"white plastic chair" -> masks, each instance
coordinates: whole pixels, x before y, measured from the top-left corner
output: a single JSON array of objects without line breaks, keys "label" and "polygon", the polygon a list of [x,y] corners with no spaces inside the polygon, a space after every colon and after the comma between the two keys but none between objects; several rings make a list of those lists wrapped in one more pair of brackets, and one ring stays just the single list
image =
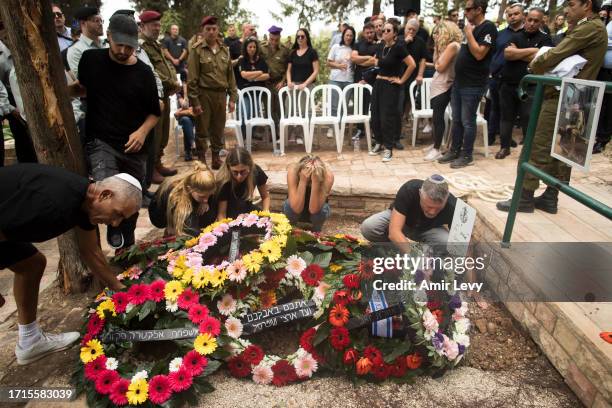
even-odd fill
[{"label": "white plastic chair", "polygon": [[[433,111],[431,108],[431,78],[425,78],[421,85],[417,85],[416,81],[414,81],[410,84],[409,91],[413,121],[412,147],[416,146],[416,139],[418,128],[418,123],[419,119],[433,118]],[[414,91],[416,86],[420,86],[420,109],[416,109]]]},{"label": "white plastic chair", "polygon": [[[305,141],[307,153],[311,153],[314,134],[314,129],[316,125],[333,125],[334,133],[336,141],[338,154],[340,155],[342,147],[340,139],[340,119],[342,111],[342,104],[339,103],[337,111],[335,115],[332,114],[332,95],[336,92],[338,102],[342,97],[342,89],[335,85],[326,84],[320,85],[313,88],[310,94],[310,101],[311,117],[309,126],[310,130]],[[321,93],[320,116],[316,108],[317,97]]]},{"label": "white plastic chair", "polygon": [[[256,126],[269,126],[271,130],[273,149],[276,149],[276,131],[274,122],[272,118],[271,107],[271,93],[267,88],[258,86],[245,88],[239,91],[239,100],[241,109],[239,115],[239,117],[246,126],[246,148],[250,153],[251,149],[253,128]],[[249,119],[245,116],[248,105]]]},{"label": "white plastic chair", "polygon": [[[489,157],[488,138],[488,123],[484,116],[481,112],[481,108],[482,100],[478,104],[477,112],[476,127],[482,127],[483,140],[484,150],[484,156],[488,158]],[[447,145],[451,143],[451,139],[450,137],[452,130],[452,116],[453,114],[450,103],[445,112],[445,120],[447,123],[446,130],[443,139],[443,145]]]},{"label": "white plastic chair", "polygon": [[[346,86],[343,90],[342,105],[342,109],[345,114],[341,117],[340,136],[340,154],[344,140],[345,128],[347,123],[363,123],[365,128],[367,141],[368,151],[371,150],[370,110],[368,106],[367,112],[364,112],[363,105],[363,101],[366,93],[372,94],[372,87],[368,84],[353,84]],[[352,95],[353,104],[352,110],[349,110],[349,103]]]},{"label": "white plastic chair", "polygon": [[[303,136],[307,139],[309,123],[309,111],[310,89],[305,87],[302,91],[295,88],[291,90],[285,86],[279,90],[280,119],[279,123],[280,143],[280,152],[281,156],[285,154],[285,150],[286,130],[287,126],[301,126],[303,130]],[[304,99],[305,103],[299,103]]]},{"label": "white plastic chair", "polygon": [[237,142],[240,147],[244,147],[244,143],[241,128],[241,122],[239,113],[239,109],[234,109],[234,111],[230,113],[227,109],[228,104],[229,100],[229,95],[226,98],[226,116],[225,129],[234,129],[236,136]]}]

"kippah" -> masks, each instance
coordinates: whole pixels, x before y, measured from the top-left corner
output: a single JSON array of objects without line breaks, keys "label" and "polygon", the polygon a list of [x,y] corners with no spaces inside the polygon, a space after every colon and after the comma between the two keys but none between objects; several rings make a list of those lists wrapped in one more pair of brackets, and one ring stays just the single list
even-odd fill
[{"label": "kippah", "polygon": [[432,174],[427,180],[435,184],[439,184],[446,183],[446,181],[444,177],[438,174]]},{"label": "kippah", "polygon": [[134,177],[133,176],[126,173],[120,173],[113,176],[121,179],[129,183],[135,187],[142,192],[142,188],[140,182]]}]

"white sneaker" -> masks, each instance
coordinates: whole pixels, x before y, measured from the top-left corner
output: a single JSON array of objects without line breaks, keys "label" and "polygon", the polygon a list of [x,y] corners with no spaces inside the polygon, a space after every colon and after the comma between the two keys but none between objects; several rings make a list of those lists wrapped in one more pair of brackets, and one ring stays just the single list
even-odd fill
[{"label": "white sneaker", "polygon": [[425,133],[430,133],[432,130],[431,126],[428,124],[423,128],[422,132]]},{"label": "white sneaker", "polygon": [[383,158],[382,157],[382,162],[390,162],[392,159],[392,151],[387,149],[384,149]]},{"label": "white sneaker", "polygon": [[330,128],[328,128],[326,136],[328,139],[332,139],[334,137],[333,132],[334,131]]},{"label": "white sneaker", "polygon": [[375,144],[371,151],[370,150],[369,155],[373,156],[377,155],[383,151],[383,148],[381,144]]},{"label": "white sneaker", "polygon": [[352,139],[354,141],[360,140],[362,132],[359,128],[353,136]]},{"label": "white sneaker", "polygon": [[437,160],[442,157],[442,155],[440,151],[438,149],[432,148],[424,158],[424,161],[433,161]]},{"label": "white sneaker", "polygon": [[425,154],[429,153],[434,147],[433,143],[432,145],[427,146],[426,148],[422,149],[422,152]]},{"label": "white sneaker", "polygon": [[18,365],[25,365],[44,357],[49,354],[69,348],[72,344],[79,339],[80,335],[78,332],[71,332],[56,334],[48,334],[41,331],[41,337],[37,342],[27,349],[22,349],[18,344],[15,348],[15,353]]}]

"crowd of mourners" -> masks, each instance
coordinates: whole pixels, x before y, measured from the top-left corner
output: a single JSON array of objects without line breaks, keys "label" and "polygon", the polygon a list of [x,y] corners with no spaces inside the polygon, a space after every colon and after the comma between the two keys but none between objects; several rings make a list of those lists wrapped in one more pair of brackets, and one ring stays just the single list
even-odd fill
[{"label": "crowd of mourners", "polygon": [[[278,127],[281,107],[279,91],[285,87],[296,92],[316,86],[322,63],[330,69],[328,83],[343,89],[354,83],[370,85],[372,91],[362,100],[364,111],[371,111],[370,124],[375,140],[368,153],[391,162],[394,150],[402,150],[402,123],[412,110],[424,107],[411,105],[411,92],[423,92],[428,83],[432,117],[421,131],[433,134],[433,145],[425,150],[423,160],[449,164],[452,169],[473,165],[477,118],[484,97],[489,146],[499,135],[500,147],[494,158],[503,160],[518,143],[513,140],[513,128],[520,126],[524,139],[534,87],[525,88],[526,98],[520,98],[518,90],[522,78],[529,73],[546,74],[570,56],[579,55],[587,61],[574,77],[589,80],[612,80],[612,29],[610,0],[602,6],[598,0],[569,0],[551,23],[546,10],[511,2],[505,10],[506,22],[497,25],[485,18],[488,0],[467,0],[462,12],[451,8],[445,17],[436,16],[431,31],[414,10],[400,19],[379,14],[365,19],[362,28],[342,23],[332,35],[327,55],[322,62],[307,29],[302,28],[282,42],[282,27],[270,26],[261,42],[255,25],[244,23],[239,38],[236,26],[209,16],[202,18],[199,32],[186,41],[175,24],[162,36],[161,13],[154,11],[117,10],[111,17],[105,34],[99,10],[85,5],[74,12],[75,24],[68,29],[63,11],[54,4],[52,11],[73,111],[88,168],[89,179],[56,167],[39,165],[27,125],[27,117],[4,27],[0,25],[0,115],[9,122],[20,164],[0,169],[0,267],[15,271],[14,294],[18,310],[19,336],[16,348],[17,362],[23,365],[68,346],[78,338],[78,333],[51,335],[41,331],[36,321],[37,295],[46,260],[34,245],[75,228],[81,257],[92,272],[114,290],[123,288],[101,251],[95,225],[106,224],[108,245],[118,250],[134,244],[138,208],[148,206],[150,221],[169,235],[195,235],[210,223],[257,209],[271,210],[266,174],[244,147],[225,148],[224,131],[227,115],[239,107],[243,118],[251,117],[254,103],[239,103],[237,91],[260,85],[271,90],[272,117]],[[373,242],[409,242],[446,243],[456,202],[443,176],[433,175],[423,180],[409,180],[402,186],[390,208],[366,219],[361,225],[362,236]],[[331,211],[328,201],[335,178],[330,166],[309,153],[287,168],[287,197],[281,209],[292,223],[306,223],[311,230],[320,232]],[[563,182],[569,182],[570,167],[549,156],[560,91],[550,86],[545,91],[530,162]],[[540,180],[527,173],[518,209],[530,213],[537,209],[556,214],[558,190],[550,185],[540,197],[533,197]],[[163,165],[162,158],[169,139],[171,110],[183,131],[185,161],[195,161],[185,173]],[[612,132],[612,103],[605,97],[593,153],[603,150]],[[288,136],[289,143],[303,144],[305,135],[295,128]],[[362,123],[351,137],[357,142],[367,133]],[[331,100],[334,114],[342,107],[338,97]],[[510,201],[498,202],[498,210],[509,211]],[[450,132],[450,146],[442,146],[446,131]],[[4,145],[0,143],[0,165],[4,165]],[[451,129],[445,129],[447,115],[452,118]],[[148,192],[152,183],[160,185],[155,193]],[[205,152],[210,148],[210,167]]]}]

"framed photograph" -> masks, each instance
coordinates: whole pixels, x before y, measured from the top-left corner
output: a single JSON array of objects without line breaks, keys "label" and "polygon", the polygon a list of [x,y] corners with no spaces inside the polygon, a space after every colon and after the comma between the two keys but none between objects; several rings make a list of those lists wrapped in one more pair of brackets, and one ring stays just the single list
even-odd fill
[{"label": "framed photograph", "polygon": [[569,78],[564,78],[562,84],[551,151],[551,156],[571,166],[584,172],[588,172],[590,164],[600,111],[605,91],[605,82],[592,81]]}]

